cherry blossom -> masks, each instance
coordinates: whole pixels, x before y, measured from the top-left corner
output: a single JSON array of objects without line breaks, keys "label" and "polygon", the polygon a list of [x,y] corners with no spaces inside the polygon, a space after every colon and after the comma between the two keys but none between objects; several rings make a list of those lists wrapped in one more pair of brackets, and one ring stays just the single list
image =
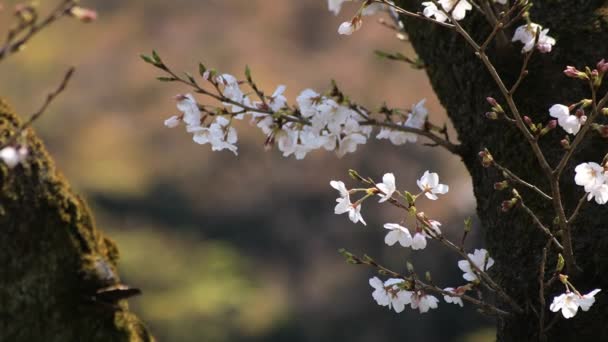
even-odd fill
[{"label": "cherry blossom", "polygon": [[604,172],[604,168],[600,165],[593,162],[579,164],[575,169],[575,183],[580,186],[584,186],[585,191],[589,192],[592,189],[602,184],[606,181],[606,177]]},{"label": "cherry blossom", "polygon": [[423,13],[426,17],[434,17],[436,21],[440,22],[444,22],[449,19],[447,13],[451,13],[452,18],[457,21],[464,19],[466,15],[466,11],[472,10],[472,5],[468,1],[464,0],[440,0],[437,2],[441,5],[442,9],[438,9],[435,3],[431,2],[423,2],[422,5],[425,6]]},{"label": "cherry blossom", "polygon": [[582,124],[584,124],[586,120],[586,116],[579,117],[575,115],[570,115],[570,111],[568,107],[564,105],[558,104],[554,104],[549,110],[551,117],[557,118],[559,124],[567,133],[571,134],[576,135],[580,129]]},{"label": "cherry blossom", "polygon": [[513,42],[519,41],[524,44],[522,49],[522,53],[531,51],[534,47],[536,39],[536,35],[538,31],[540,31],[537,44],[536,45],[537,49],[542,53],[546,53],[551,52],[553,44],[554,46],[557,40],[547,35],[549,29],[543,29],[542,26],[534,23],[523,25],[517,28],[512,39]]},{"label": "cherry blossom", "polygon": [[187,94],[183,95],[176,95],[177,102],[177,108],[184,113],[183,120],[188,126],[200,126],[200,121],[202,116],[197,103],[194,98],[191,94]]},{"label": "cherry blossom", "polygon": [[340,13],[342,4],[345,2],[350,1],[348,0],[328,0],[328,10],[334,13],[334,15],[338,15]]},{"label": "cherry blossom", "polygon": [[438,198],[437,194],[445,194],[449,191],[449,187],[444,184],[439,184],[439,177],[437,173],[431,173],[427,170],[423,175],[417,182],[418,187],[422,190],[427,198],[431,200],[437,200]]},{"label": "cherry blossom", "polygon": [[336,199],[338,203],[335,207],[335,214],[339,214],[348,213],[349,219],[354,223],[360,222],[365,225],[367,224],[362,217],[360,212],[361,210],[361,203],[351,203],[349,193],[345,186],[343,182],[339,181],[331,181],[330,184],[334,189],[338,190],[340,194],[340,198]]},{"label": "cherry blossom", "polygon": [[578,311],[579,306],[583,311],[588,311],[595,301],[594,296],[602,290],[596,289],[587,294],[581,295],[568,291],[558,296],[554,297],[552,304],[550,306],[550,311],[557,312],[561,310],[563,316],[567,319],[574,317]]},{"label": "cherry blossom", "polygon": [[27,156],[28,152],[27,148],[23,147],[16,148],[11,146],[7,146],[0,150],[0,159],[11,169],[15,167],[24,161]]},{"label": "cherry blossom", "polygon": [[[488,256],[488,252],[484,249],[475,249],[474,253],[472,254],[469,253],[468,256],[473,263],[479,270],[484,271],[490,268],[494,264],[494,260]],[[478,278],[476,274],[468,260],[459,260],[458,263],[458,267],[464,272],[463,277],[466,280],[471,282],[477,280]]]},{"label": "cherry blossom", "polygon": [[414,291],[411,296],[411,309],[418,309],[420,313],[427,313],[430,309],[434,309],[438,307],[439,300],[435,297],[427,294],[421,291]]},{"label": "cherry blossom", "polygon": [[402,290],[404,289],[399,288],[399,284],[401,284],[405,281],[403,279],[395,278],[390,278],[384,283],[384,287],[388,290],[390,301],[388,305],[389,309],[392,308],[396,313],[400,313],[405,309],[405,305],[410,304],[412,296],[412,291]]},{"label": "cherry blossom", "polygon": [[342,35],[351,35],[355,32],[361,28],[363,22],[360,16],[355,16],[352,20],[344,22],[340,25],[338,29],[338,33]]},{"label": "cherry blossom", "polygon": [[411,246],[412,250],[420,250],[426,248],[427,245],[426,236],[425,234],[420,232],[416,232],[413,237],[412,240]]},{"label": "cherry blossom", "polygon": [[381,197],[379,201],[381,203],[386,201],[391,198],[394,192],[396,191],[395,178],[393,173],[386,173],[383,177],[383,182],[376,184],[377,189],[382,192],[377,194]]},{"label": "cherry blossom", "polygon": [[596,203],[602,205],[607,203],[608,201],[608,185],[606,184],[601,184],[590,189],[588,192],[587,200],[590,201],[591,199],[595,199]]},{"label": "cherry blossom", "polygon": [[412,244],[412,236],[407,228],[395,223],[388,223],[383,226],[390,231],[385,238],[385,242],[388,246],[392,246],[396,243],[399,242],[400,245],[404,247],[410,247]]},{"label": "cherry blossom", "polygon": [[[460,296],[456,296],[444,295],[444,300],[448,303],[450,303],[458,305],[462,307],[464,306],[462,298]],[[448,287],[443,289],[444,291],[449,292],[456,294],[457,293],[456,289],[455,289],[451,287]]]},{"label": "cherry blossom", "polygon": [[164,121],[164,125],[169,128],[174,128],[178,126],[181,121],[181,117],[175,115],[169,118]]}]

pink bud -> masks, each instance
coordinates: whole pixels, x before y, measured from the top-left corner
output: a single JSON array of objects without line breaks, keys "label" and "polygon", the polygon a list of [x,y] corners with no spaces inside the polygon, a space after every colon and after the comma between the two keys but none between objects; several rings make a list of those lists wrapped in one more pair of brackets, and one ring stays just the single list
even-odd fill
[{"label": "pink bud", "polygon": [[557,120],[550,120],[547,125],[547,128],[551,129],[555,129],[557,126],[557,122],[558,124]]},{"label": "pink bud", "polygon": [[489,104],[493,107],[496,107],[498,104],[496,100],[492,97],[487,97],[486,99]]},{"label": "pink bud", "polygon": [[597,69],[598,71],[603,73],[608,71],[608,62],[605,61],[605,59],[603,59],[597,63]]},{"label": "pink bud", "polygon": [[526,124],[530,126],[531,125],[533,124],[532,120],[529,118],[531,117],[525,116],[524,115],[523,120]]},{"label": "pink bud", "polygon": [[564,74],[569,77],[576,78],[578,78],[580,71],[575,68],[576,67],[571,66],[567,66],[565,70],[564,69]]},{"label": "pink bud", "polygon": [[70,10],[70,14],[75,18],[81,21],[86,23],[91,22],[97,19],[97,12],[93,10],[77,6],[75,6]]}]

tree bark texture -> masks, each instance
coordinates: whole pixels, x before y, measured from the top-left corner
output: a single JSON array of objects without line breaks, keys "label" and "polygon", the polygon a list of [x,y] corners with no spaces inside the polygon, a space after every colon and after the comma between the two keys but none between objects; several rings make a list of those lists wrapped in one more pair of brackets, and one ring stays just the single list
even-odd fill
[{"label": "tree bark texture", "polygon": [[[495,168],[482,168],[477,153],[487,147],[496,161],[506,166],[526,181],[531,182],[550,194],[549,184],[523,135],[516,128],[505,121],[486,120],[484,113],[490,109],[485,97],[492,96],[509,112],[504,99],[490,75],[471,47],[456,32],[425,21],[404,17],[406,30],[417,53],[427,66],[426,70],[434,89],[455,127],[462,145],[461,153],[463,161],[472,177],[477,206],[477,212],[482,224],[488,249],[496,262],[491,273],[507,291],[527,312],[498,320],[497,341],[536,341],[540,339],[538,328],[539,320],[531,308],[539,309],[538,267],[546,239],[520,207],[503,214],[500,209],[501,202],[511,198],[509,191],[503,192],[493,190],[493,183],[504,179]],[[532,21],[551,29],[549,34],[558,40],[552,53],[533,55],[529,68],[529,74],[515,95],[520,111],[537,122],[548,123],[550,106],[557,103],[570,104],[591,96],[588,83],[563,76],[563,71],[568,64],[581,68],[608,57],[608,2],[603,0],[535,0],[531,13]],[[570,279],[580,291],[586,293],[595,288],[608,289],[608,212],[606,206],[597,205],[592,201],[584,206],[573,226],[573,244],[576,260],[584,272]],[[600,292],[592,309],[569,320],[560,317],[547,334],[548,341],[608,341],[608,301],[604,292]],[[567,216],[572,212],[584,190],[574,183],[574,167],[582,162],[594,161],[599,163],[608,151],[608,141],[592,133],[580,146],[561,177],[562,194]],[[501,47],[491,44],[488,54],[508,87],[518,78],[523,60],[520,43]],[[524,188],[516,187],[528,206],[535,210],[542,221],[551,228],[555,214],[551,202]],[[564,152],[558,142],[566,135],[559,127],[541,140],[541,146],[551,166],[556,167]],[[492,30],[489,23],[479,14],[470,14],[461,22],[480,45]],[[547,292],[546,327],[555,315],[547,309],[554,295],[564,292],[563,284],[556,282]],[[415,12],[421,9],[420,0],[396,1],[404,8]],[[556,255],[555,251],[548,256],[547,275],[551,275],[555,267]],[[506,34],[510,41],[516,26],[507,29]],[[601,95],[607,90],[602,86]]]},{"label": "tree bark texture", "polygon": [[[144,325],[128,308],[126,300],[120,299],[131,290],[120,291],[114,287],[120,283],[116,271],[118,251],[114,243],[96,229],[91,212],[82,198],[73,193],[63,176],[58,172],[40,140],[30,128],[19,141],[27,146],[29,153],[27,160],[13,169],[8,169],[5,163],[0,163],[0,293],[0,341],[153,341]],[[20,121],[4,101],[0,99],[0,146],[19,130]]]}]

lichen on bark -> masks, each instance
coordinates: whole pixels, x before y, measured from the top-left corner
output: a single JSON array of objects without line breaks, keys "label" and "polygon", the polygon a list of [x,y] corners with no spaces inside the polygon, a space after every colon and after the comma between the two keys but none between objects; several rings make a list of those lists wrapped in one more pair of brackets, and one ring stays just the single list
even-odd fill
[{"label": "lichen on bark", "polygon": [[[4,163],[0,163],[0,266],[0,341],[150,341],[154,340],[138,317],[129,311],[127,301],[123,299],[113,302],[99,300],[97,290],[119,284],[120,280],[116,268],[118,253],[116,245],[96,228],[92,214],[84,200],[73,192],[66,180],[57,169],[42,142],[31,129],[27,129],[16,142],[26,146],[29,152],[27,160],[11,170]],[[0,147],[18,130],[21,122],[5,101],[0,98]]]}]

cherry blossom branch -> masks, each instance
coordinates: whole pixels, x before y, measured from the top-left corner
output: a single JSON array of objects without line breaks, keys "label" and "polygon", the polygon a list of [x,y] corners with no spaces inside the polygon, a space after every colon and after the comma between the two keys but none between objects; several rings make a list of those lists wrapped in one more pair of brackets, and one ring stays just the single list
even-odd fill
[{"label": "cherry blossom branch", "polygon": [[448,23],[438,21],[434,19],[425,16],[421,13],[417,13],[406,10],[400,7],[389,1],[385,0],[374,0],[374,2],[381,3],[386,5],[390,7],[398,13],[403,15],[420,19],[434,23],[444,27],[451,28],[455,26]]},{"label": "cherry blossom branch", "polygon": [[[392,277],[401,279],[414,284],[419,289],[441,295],[454,296],[454,293],[444,290],[436,286],[424,283],[424,282],[414,277],[409,277],[394,271],[384,266],[379,264],[369,256],[365,256],[364,258],[360,258],[353,254],[344,250],[340,250],[340,253],[347,257],[347,262],[354,264],[360,264],[370,266],[377,269],[379,273],[388,275]],[[511,314],[493,305],[474,298],[465,294],[457,295],[464,300],[472,304],[481,308],[485,312],[500,316],[507,316]]]},{"label": "cherry blossom branch", "polygon": [[[72,9],[76,6],[78,1],[74,0],[64,0],[44,19],[38,23],[38,13],[34,8],[29,7],[25,10],[29,11],[26,15],[32,16],[28,19],[19,19],[22,21],[17,26],[9,31],[4,45],[0,47],[0,61],[6,57],[21,50],[22,48],[34,35],[64,16],[69,15]],[[21,33],[25,34],[20,38],[18,38]]]},{"label": "cherry blossom branch", "polygon": [[584,193],[582,197],[579,200],[576,207],[571,215],[568,219],[568,223],[572,223],[576,219],[578,214],[579,214],[581,207],[588,201],[586,200],[588,195],[587,193]]},{"label": "cherry blossom branch", "polygon": [[76,68],[72,67],[64,74],[62,81],[55,90],[48,94],[44,102],[37,112],[31,115],[29,119],[23,123],[20,127],[0,148],[1,149],[10,145],[14,143],[25,130],[29,127],[39,118],[46,112],[46,110],[56,97],[62,93],[66,88]]},{"label": "cherry blossom branch", "polygon": [[427,130],[404,126],[388,122],[380,122],[373,119],[368,119],[370,120],[360,123],[362,125],[370,125],[380,127],[385,127],[404,132],[413,133],[423,136],[430,139],[436,144],[444,148],[450,152],[457,155],[462,155],[461,147],[459,144],[455,144],[449,141],[438,136]]},{"label": "cherry blossom branch", "polygon": [[495,161],[491,164],[501,171],[506,178],[510,180],[526,187],[532,190],[538,194],[542,197],[548,200],[552,200],[552,197],[548,195],[536,186],[525,181],[519,177],[514,173],[505,167]]},{"label": "cherry blossom branch", "polygon": [[531,217],[538,228],[549,238],[549,242],[554,244],[559,251],[563,251],[564,248],[551,232],[540,220],[532,210],[525,205],[520,195],[518,198],[521,206],[527,214]]}]

